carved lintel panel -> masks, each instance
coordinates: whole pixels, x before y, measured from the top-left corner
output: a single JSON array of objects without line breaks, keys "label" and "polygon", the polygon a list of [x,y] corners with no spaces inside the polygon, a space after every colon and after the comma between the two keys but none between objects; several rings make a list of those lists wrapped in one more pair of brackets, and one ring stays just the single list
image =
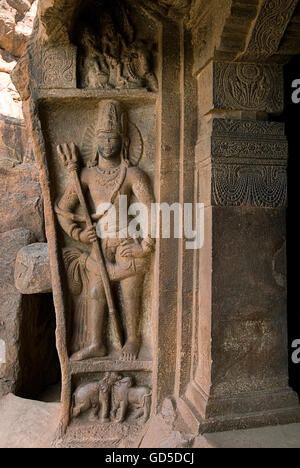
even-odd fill
[{"label": "carved lintel panel", "polygon": [[299,0],[265,0],[254,28],[246,53],[243,58],[264,59],[276,53],[278,49],[284,33],[291,19],[297,4]]},{"label": "carved lintel panel", "polygon": [[270,208],[285,207],[287,202],[287,178],[286,169],[288,154],[288,144],[284,132],[284,125],[276,122],[246,121],[214,119],[211,125],[211,136],[199,140],[197,147],[198,160],[200,171],[205,171],[206,177],[210,174],[211,182],[210,201],[213,205],[226,206],[239,206],[246,205]]},{"label": "carved lintel panel", "polygon": [[52,47],[46,47],[41,49],[40,76],[40,87],[46,89],[58,88],[69,89],[76,88],[76,47],[69,45],[70,46]]}]

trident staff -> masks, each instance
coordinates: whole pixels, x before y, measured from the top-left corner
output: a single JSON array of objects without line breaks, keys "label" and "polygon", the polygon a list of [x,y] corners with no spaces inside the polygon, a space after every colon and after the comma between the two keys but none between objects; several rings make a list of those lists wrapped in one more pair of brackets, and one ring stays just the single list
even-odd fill
[{"label": "trident staff", "polygon": [[[64,148],[60,144],[57,148],[58,154],[63,164],[72,175],[76,192],[81,206],[83,210],[87,228],[93,228],[93,223],[90,215],[88,209],[83,192],[78,174],[79,167],[78,162],[78,155],[76,147],[74,143],[69,144],[71,145],[64,145]],[[122,349],[122,332],[120,323],[115,305],[113,299],[110,281],[106,267],[105,262],[100,243],[98,237],[94,242],[97,261],[99,268],[107,301],[109,312],[112,322],[112,326],[117,348]]]}]

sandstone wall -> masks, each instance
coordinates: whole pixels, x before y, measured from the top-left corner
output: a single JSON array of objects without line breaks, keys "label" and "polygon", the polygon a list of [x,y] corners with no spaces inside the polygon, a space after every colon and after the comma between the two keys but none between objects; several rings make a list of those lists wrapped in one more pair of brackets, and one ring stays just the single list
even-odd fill
[{"label": "sandstone wall", "polygon": [[55,381],[57,377],[57,361],[54,338],[55,319],[51,295],[22,296],[14,286],[14,272],[16,257],[20,248],[37,241],[45,241],[43,207],[43,203],[37,168],[34,161],[27,130],[23,119],[21,99],[11,81],[10,74],[24,50],[27,40],[31,34],[37,7],[37,0],[0,0],[0,201],[0,264],[1,268],[0,279],[0,339],[5,357],[5,362],[0,362],[0,396],[12,392],[29,397],[35,396],[47,383]]},{"label": "sandstone wall", "polygon": [[20,98],[13,85],[10,79],[10,72],[14,67],[18,59],[23,53],[25,47],[26,41],[30,36],[32,31],[33,23],[37,7],[37,1],[31,0],[1,0],[0,3],[0,114],[21,119],[22,117],[21,103]]}]

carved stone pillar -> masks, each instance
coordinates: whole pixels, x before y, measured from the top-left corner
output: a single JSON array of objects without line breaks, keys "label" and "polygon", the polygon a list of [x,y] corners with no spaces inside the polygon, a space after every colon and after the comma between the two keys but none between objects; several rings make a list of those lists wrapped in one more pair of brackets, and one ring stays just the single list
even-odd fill
[{"label": "carved stone pillar", "polygon": [[196,149],[196,164],[199,177],[200,199],[205,205],[205,243],[199,254],[199,295],[196,305],[198,313],[198,363],[194,378],[187,391],[186,398],[192,422],[193,414],[200,414],[196,424],[209,431],[299,421],[300,413],[298,399],[288,385],[287,307],[286,303],[285,262],[285,211],[287,200],[287,187],[286,170],[288,155],[288,147],[283,123],[271,121],[271,116],[282,113],[283,101],[282,69],[277,65],[261,65],[245,63],[211,63],[198,76],[200,121],[198,142]]}]

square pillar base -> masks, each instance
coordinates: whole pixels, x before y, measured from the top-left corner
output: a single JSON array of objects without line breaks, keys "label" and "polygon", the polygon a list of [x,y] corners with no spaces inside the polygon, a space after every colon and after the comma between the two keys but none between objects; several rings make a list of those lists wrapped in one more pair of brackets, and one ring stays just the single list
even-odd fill
[{"label": "square pillar base", "polygon": [[192,382],[189,386],[185,398],[181,398],[177,400],[178,411],[185,422],[194,434],[221,432],[235,430],[241,430],[259,427],[281,425],[296,423],[300,423],[300,408],[297,394],[290,387],[280,388],[273,392],[255,392],[251,394],[240,395],[224,398],[210,396],[206,395],[196,382]]}]

